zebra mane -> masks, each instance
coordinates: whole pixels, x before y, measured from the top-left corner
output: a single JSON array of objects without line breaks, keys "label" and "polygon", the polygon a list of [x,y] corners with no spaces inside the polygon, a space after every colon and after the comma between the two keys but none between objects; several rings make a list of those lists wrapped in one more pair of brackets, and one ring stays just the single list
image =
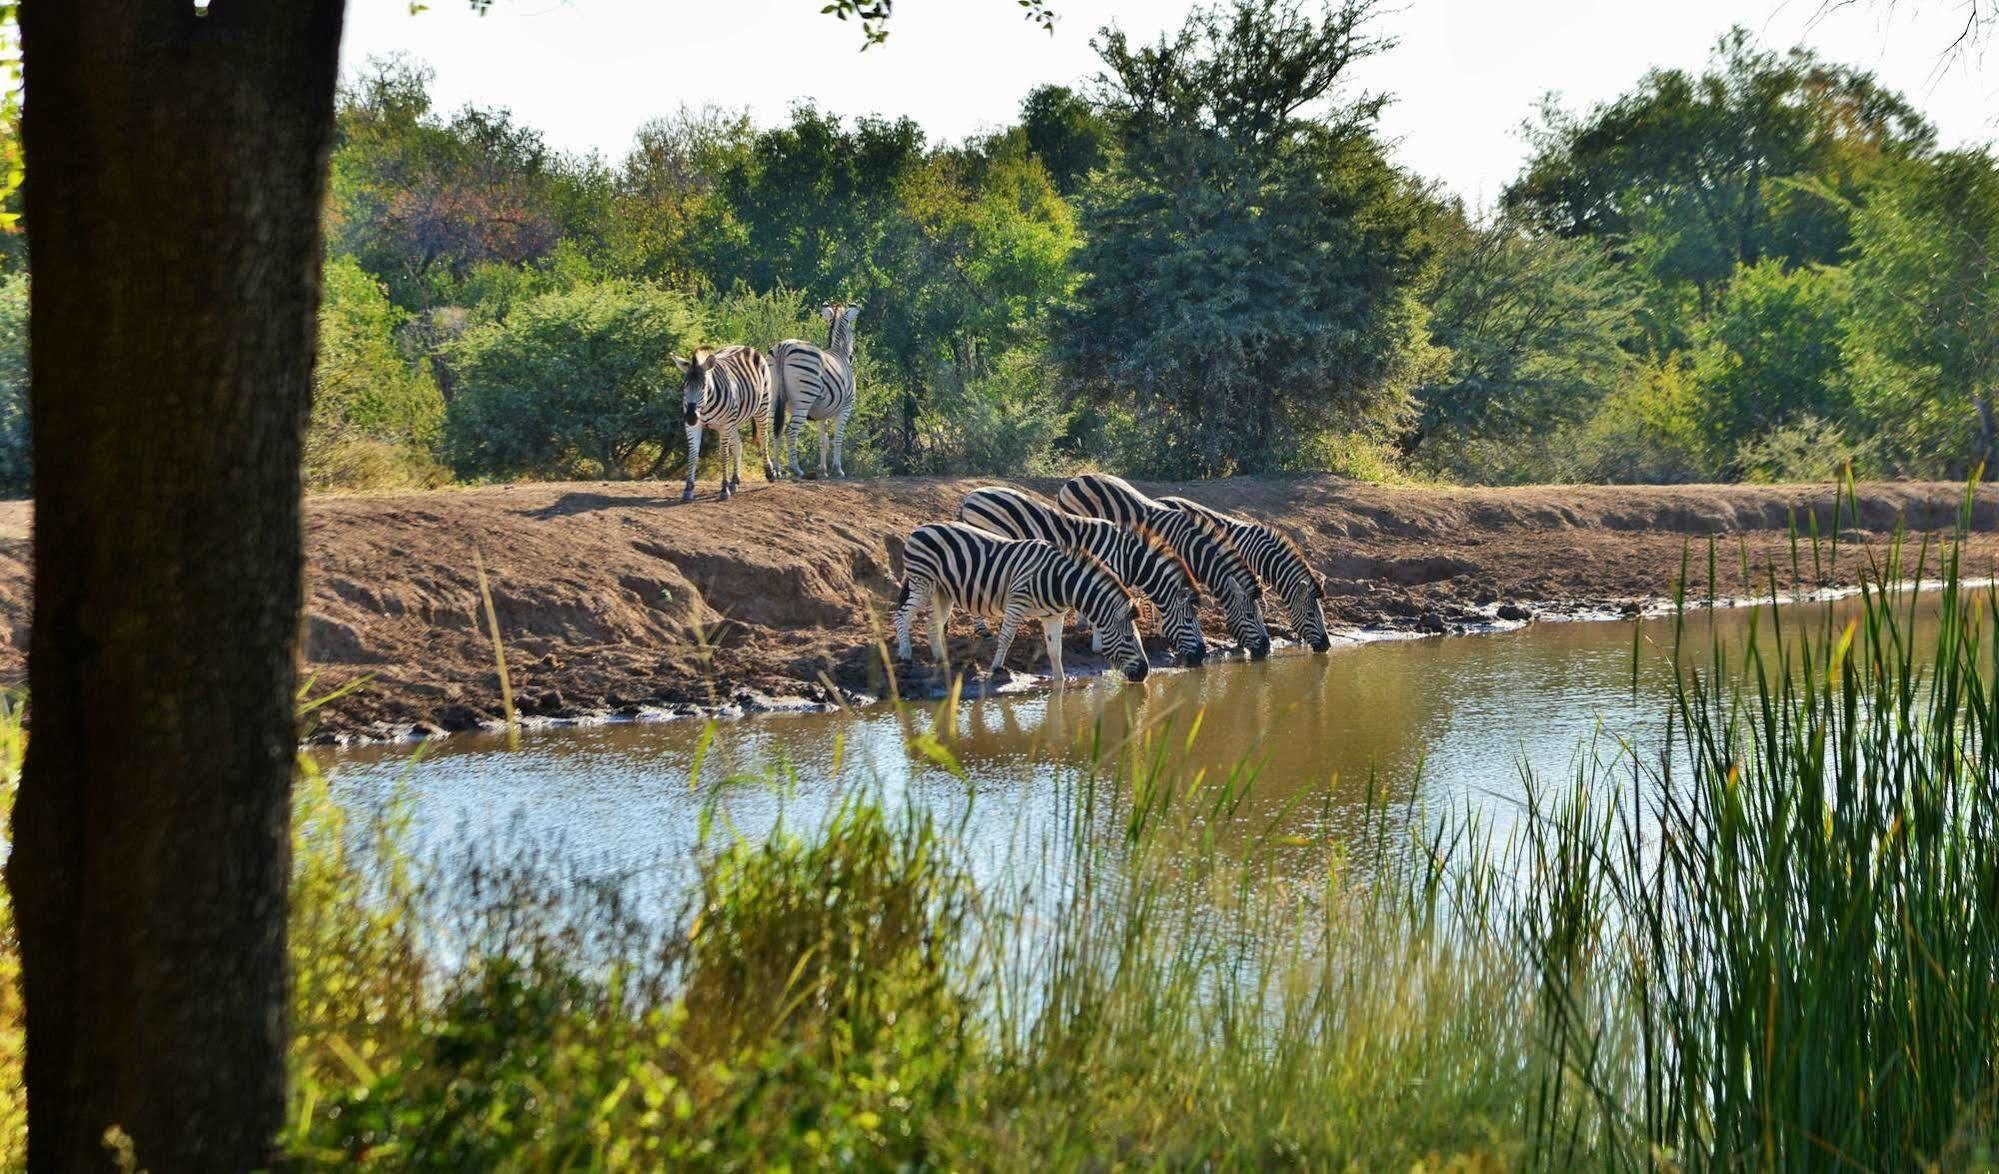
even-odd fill
[{"label": "zebra mane", "polygon": [[1141,604],[1138,596],[1112,571],[1110,567],[1094,554],[1086,550],[1080,550],[1071,557],[1087,569],[1093,569],[1105,579],[1120,593],[1136,615],[1140,612]]},{"label": "zebra mane", "polygon": [[1191,588],[1197,581],[1191,568],[1180,553],[1176,550],[1146,522],[1140,520],[1128,530],[1138,539],[1148,552],[1156,555],[1177,566]]}]

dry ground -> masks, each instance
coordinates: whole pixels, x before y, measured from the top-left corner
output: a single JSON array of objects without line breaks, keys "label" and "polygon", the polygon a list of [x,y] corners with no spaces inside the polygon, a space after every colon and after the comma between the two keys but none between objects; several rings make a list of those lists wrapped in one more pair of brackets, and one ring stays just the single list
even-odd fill
[{"label": "dry ground", "polygon": [[[990,479],[929,478],[749,486],[735,501],[678,502],[678,486],[658,483],[546,484],[315,498],[307,503],[308,610],[304,645],[317,692],[366,676],[369,684],[319,714],[320,734],[384,736],[470,727],[499,714],[497,676],[480,614],[472,549],[484,550],[517,697],[528,714],[569,716],[653,707],[756,705],[760,696],[827,699],[825,683],[853,696],[883,690],[875,646],[897,584],[902,536],[919,523],[950,517],[965,491]],[[1538,613],[1612,610],[1667,595],[1691,546],[1692,591],[1704,592],[1710,537],[1719,538],[1719,594],[1764,590],[1772,570],[1783,588],[1850,584],[1899,523],[1924,533],[1949,529],[1963,499],[1960,485],[1895,483],[1860,486],[1837,564],[1793,584],[1790,527],[1815,512],[1822,531],[1832,528],[1834,494],[1831,486],[1542,487],[1502,490],[1389,489],[1324,476],[1142,486],[1156,493],[1174,492],[1283,525],[1330,580],[1332,617],[1341,625],[1450,628],[1489,617],[1500,604],[1526,605]],[[0,682],[22,679],[30,611],[29,506],[0,503]],[[1966,560],[1971,573],[1989,574],[1999,550],[1999,492],[1978,495]],[[1011,663],[1026,668],[1040,641],[1021,639]],[[953,656],[973,656],[973,637],[961,620]],[[1091,664],[1086,645],[1072,644],[1075,663]],[[1029,481],[1027,487],[1052,494],[1056,483]]]}]

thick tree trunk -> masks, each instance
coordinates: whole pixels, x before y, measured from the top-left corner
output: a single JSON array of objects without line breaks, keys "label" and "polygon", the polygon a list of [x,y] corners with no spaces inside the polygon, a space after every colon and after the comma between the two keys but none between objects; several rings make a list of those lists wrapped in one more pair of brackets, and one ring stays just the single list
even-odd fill
[{"label": "thick tree trunk", "polygon": [[1974,393],[1973,398],[1979,421],[1978,449],[1973,460],[1973,472],[1983,467],[1983,475],[1988,479],[1994,474],[1993,463],[1995,447],[1999,447],[1999,419],[1995,418],[1994,393]]},{"label": "thick tree trunk", "polygon": [[269,1163],[283,1110],[288,844],[301,560],[299,459],[315,339],[320,210],[330,138],[342,0],[215,0],[201,13],[190,0],[23,0],[25,209],[31,227],[35,599],[29,675],[33,725],[7,874],[18,918],[26,1005],[30,1167],[39,1170],[106,1168],[105,1131],[122,1128],[148,1170],[239,1170]]}]

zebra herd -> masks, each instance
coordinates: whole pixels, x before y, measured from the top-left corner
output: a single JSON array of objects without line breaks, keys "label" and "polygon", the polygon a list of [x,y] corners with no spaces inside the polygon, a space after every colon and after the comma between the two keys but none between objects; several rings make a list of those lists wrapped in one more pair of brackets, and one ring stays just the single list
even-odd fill
[{"label": "zebra herd", "polygon": [[1117,477],[1088,473],[1066,481],[1054,502],[1008,487],[978,488],[966,496],[954,522],[925,524],[911,533],[904,548],[905,576],[896,604],[897,655],[903,663],[911,660],[911,627],[917,613],[928,609],[931,652],[938,665],[949,664],[944,627],[954,606],[1001,622],[990,673],[998,674],[1022,622],[1038,619],[1044,631],[1051,674],[1058,685],[1063,684],[1061,633],[1069,612],[1075,612],[1092,633],[1093,646],[1131,681],[1144,680],[1150,667],[1137,630],[1142,614],[1155,617],[1158,631],[1189,665],[1201,664],[1208,650],[1197,619],[1198,591],[1205,590],[1223,605],[1231,637],[1255,659],[1267,655],[1271,646],[1261,607],[1266,586],[1277,596],[1298,638],[1319,653],[1331,646],[1323,610],[1324,584],[1292,540],[1267,525],[1217,511],[1183,497],[1152,499]]},{"label": "zebra herd", "polygon": [[[776,344],[768,356],[751,346],[733,345],[715,349],[699,347],[688,357],[672,357],[683,376],[684,417],[688,441],[688,470],[682,502],[693,500],[703,429],[714,429],[722,449],[722,499],[727,501],[741,484],[743,442],[741,430],[745,423],[752,425],[768,480],[777,480],[787,452],[790,475],[803,476],[797,452],[807,422],[819,423],[819,475],[827,476],[829,439],[833,476],[845,476],[842,457],[845,428],[855,406],[853,326],[861,306],[857,303],[824,305],[821,313],[829,328],[828,346],[823,349],[802,339],[787,339]],[[790,418],[779,436],[780,410]],[[775,461],[770,448],[775,441],[778,450]]]}]

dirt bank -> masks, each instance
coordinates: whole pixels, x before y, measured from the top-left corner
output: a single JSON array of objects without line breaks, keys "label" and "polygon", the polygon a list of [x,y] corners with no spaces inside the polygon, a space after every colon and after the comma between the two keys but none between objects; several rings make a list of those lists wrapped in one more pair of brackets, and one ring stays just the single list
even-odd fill
[{"label": "dirt bank", "polygon": [[[884,688],[872,649],[895,588],[902,536],[919,523],[948,517],[976,479],[904,479],[853,483],[751,484],[735,502],[678,503],[678,487],[652,483],[548,484],[312,499],[308,504],[306,657],[318,693],[366,676],[364,688],[325,707],[317,721],[321,735],[395,736],[472,727],[499,714],[499,685],[479,612],[472,548],[484,549],[517,699],[524,713],[549,717],[757,703],[759,695],[826,698],[824,682],[855,696]],[[1963,498],[1959,485],[1887,484],[1860,487],[1851,545],[1826,572],[1792,583],[1789,526],[1813,513],[1829,531],[1834,497],[1830,487],[1586,487],[1473,490],[1392,489],[1309,476],[1144,487],[1188,496],[1287,526],[1330,582],[1332,611],[1340,624],[1449,630],[1514,604],[1543,615],[1619,608],[1667,593],[1692,542],[1692,591],[1706,590],[1707,538],[1722,537],[1718,593],[1764,590],[1772,568],[1784,589],[1849,584],[1899,521],[1920,532],[1948,529]],[[22,679],[29,618],[29,508],[0,504],[0,681]],[[1967,569],[1989,574],[1999,553],[1999,491],[1978,498]],[[1020,640],[1012,664],[1026,669],[1040,642]],[[970,628],[955,630],[954,657],[974,654]],[[1090,664],[1086,643],[1071,641],[1075,663]],[[1052,494],[1055,482],[1026,483]]]}]

